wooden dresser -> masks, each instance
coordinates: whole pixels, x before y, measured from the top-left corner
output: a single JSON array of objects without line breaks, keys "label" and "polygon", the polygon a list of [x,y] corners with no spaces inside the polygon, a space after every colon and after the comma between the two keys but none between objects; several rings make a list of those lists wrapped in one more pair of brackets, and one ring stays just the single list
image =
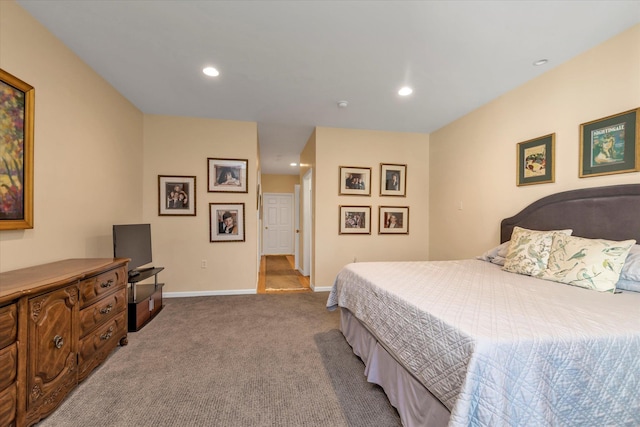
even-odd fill
[{"label": "wooden dresser", "polygon": [[48,415],[63,401],[67,394],[110,354],[118,344],[127,345],[127,259],[72,259],[0,273],[0,426],[30,426]]}]

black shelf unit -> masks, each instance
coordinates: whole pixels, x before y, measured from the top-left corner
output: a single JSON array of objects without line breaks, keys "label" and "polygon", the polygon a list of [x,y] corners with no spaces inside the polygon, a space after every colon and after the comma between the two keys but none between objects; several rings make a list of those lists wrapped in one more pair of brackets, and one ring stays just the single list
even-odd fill
[{"label": "black shelf unit", "polygon": [[[155,317],[163,309],[162,294],[163,283],[158,283],[158,275],[165,267],[152,267],[143,270],[139,270],[139,274],[133,276],[129,276],[128,281],[129,285],[128,294],[128,328],[129,332],[134,332],[139,330]],[[142,281],[154,276],[154,284],[141,284]]]}]

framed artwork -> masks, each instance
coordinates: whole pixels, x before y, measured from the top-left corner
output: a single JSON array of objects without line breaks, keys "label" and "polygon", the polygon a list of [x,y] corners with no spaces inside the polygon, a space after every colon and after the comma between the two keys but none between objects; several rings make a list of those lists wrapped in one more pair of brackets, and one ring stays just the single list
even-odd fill
[{"label": "framed artwork", "polygon": [[0,230],[25,229],[33,229],[33,181],[34,117],[35,88],[0,68]]},{"label": "framed artwork", "polygon": [[378,234],[409,234],[409,207],[387,206],[379,206],[379,223]]},{"label": "framed artwork", "polygon": [[380,196],[397,196],[406,197],[406,178],[407,166],[404,164],[381,164],[380,167]]},{"label": "framed artwork", "polygon": [[371,206],[340,206],[339,213],[339,234],[371,234]]},{"label": "framed artwork", "polygon": [[517,144],[517,177],[516,182],[517,186],[546,183],[550,183],[554,182],[555,157],[555,133],[522,142]]},{"label": "framed artwork", "polygon": [[371,168],[363,167],[349,167],[339,166],[339,195],[359,195],[370,196],[371,192]]},{"label": "framed artwork", "polygon": [[640,108],[588,122],[580,125],[580,167],[579,178],[612,174],[624,173],[640,171]]},{"label": "framed artwork", "polygon": [[245,224],[244,203],[209,203],[210,209],[209,215],[210,217],[210,242],[245,242]]},{"label": "framed artwork", "polygon": [[247,180],[247,172],[248,160],[244,159],[230,159],[208,158],[208,192],[229,192],[248,193]]},{"label": "framed artwork", "polygon": [[158,212],[159,216],[196,216],[196,176],[168,176],[158,175],[159,207]]}]

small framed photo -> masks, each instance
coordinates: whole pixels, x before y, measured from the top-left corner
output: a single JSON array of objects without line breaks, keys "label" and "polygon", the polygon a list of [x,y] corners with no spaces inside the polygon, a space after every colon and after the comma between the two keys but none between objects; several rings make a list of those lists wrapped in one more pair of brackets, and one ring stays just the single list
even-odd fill
[{"label": "small framed photo", "polygon": [[359,195],[370,196],[371,192],[371,168],[363,167],[349,167],[339,166],[339,195]]},{"label": "small framed photo", "polygon": [[580,125],[580,169],[579,178],[612,174],[624,173],[640,171],[640,108],[588,122]]},{"label": "small framed photo", "polygon": [[378,234],[409,234],[409,207],[387,206],[379,206],[379,225]]},{"label": "small framed photo", "polygon": [[522,142],[517,144],[517,176],[516,185],[519,186],[554,182],[555,156],[555,133]]},{"label": "small framed photo", "polygon": [[340,206],[339,219],[339,234],[371,234],[371,206]]},{"label": "small framed photo", "polygon": [[208,158],[208,192],[229,192],[248,193],[247,182],[247,172],[248,160],[244,159],[230,159]]},{"label": "small framed photo", "polygon": [[158,175],[159,207],[158,212],[159,216],[196,216],[196,176],[168,176]]},{"label": "small framed photo", "polygon": [[407,166],[404,164],[380,164],[381,171],[380,176],[381,181],[380,184],[380,196],[397,196],[406,197],[406,176]]},{"label": "small framed photo", "polygon": [[245,241],[245,224],[244,203],[209,203],[210,209],[209,215],[210,217],[210,242],[241,242]]}]

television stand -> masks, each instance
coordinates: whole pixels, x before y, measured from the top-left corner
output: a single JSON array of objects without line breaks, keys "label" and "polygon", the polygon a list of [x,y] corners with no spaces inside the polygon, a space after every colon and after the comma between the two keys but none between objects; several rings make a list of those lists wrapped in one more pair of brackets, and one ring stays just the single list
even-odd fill
[{"label": "television stand", "polygon": [[[165,267],[155,267],[139,270],[139,273],[128,277],[128,281],[130,285],[128,291],[128,332],[135,332],[139,330],[154,318],[163,309],[162,293],[163,283],[158,283],[157,276]],[[140,284],[139,282],[154,276],[154,283],[150,284]]]}]

